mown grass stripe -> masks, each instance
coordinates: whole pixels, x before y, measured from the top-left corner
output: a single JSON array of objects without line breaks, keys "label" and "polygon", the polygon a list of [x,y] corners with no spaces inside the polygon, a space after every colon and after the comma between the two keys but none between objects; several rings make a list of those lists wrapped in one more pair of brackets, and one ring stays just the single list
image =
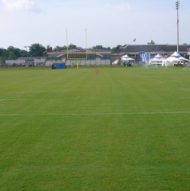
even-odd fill
[{"label": "mown grass stripe", "polygon": [[167,115],[184,114],[190,114],[190,111],[177,111],[173,112],[124,112],[118,113],[120,112],[112,113],[81,113],[83,114],[75,113],[62,113],[64,114],[58,113],[30,113],[24,114],[20,113],[15,114],[11,113],[4,114],[0,114],[0,116],[64,116],[62,117],[67,116],[110,116],[127,115],[165,115],[163,114]]}]

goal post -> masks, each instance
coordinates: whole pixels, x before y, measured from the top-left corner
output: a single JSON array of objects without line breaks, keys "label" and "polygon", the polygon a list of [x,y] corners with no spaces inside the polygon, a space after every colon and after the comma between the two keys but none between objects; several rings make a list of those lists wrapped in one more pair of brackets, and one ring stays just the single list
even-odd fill
[{"label": "goal post", "polygon": [[83,49],[81,49],[81,51],[77,49],[75,50],[69,49],[69,42],[68,31],[67,29],[65,30],[66,34],[66,48],[67,46],[66,51],[66,60],[77,60],[75,61],[80,60],[78,61],[83,60],[88,60],[88,56],[87,43],[87,29],[85,29],[85,48]]}]

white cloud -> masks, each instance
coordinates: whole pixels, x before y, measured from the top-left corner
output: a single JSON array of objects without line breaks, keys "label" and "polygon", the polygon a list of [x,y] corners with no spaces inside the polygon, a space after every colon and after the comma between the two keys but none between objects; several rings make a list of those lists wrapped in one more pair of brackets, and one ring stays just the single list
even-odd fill
[{"label": "white cloud", "polygon": [[6,8],[7,9],[12,11],[17,10],[33,10],[35,5],[34,6],[34,1],[32,0],[1,0],[4,5]]}]

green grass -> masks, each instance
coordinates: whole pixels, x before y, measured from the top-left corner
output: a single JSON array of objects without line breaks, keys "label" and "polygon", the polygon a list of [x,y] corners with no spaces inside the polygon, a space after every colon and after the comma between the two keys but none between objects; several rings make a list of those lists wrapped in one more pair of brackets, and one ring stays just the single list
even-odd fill
[{"label": "green grass", "polygon": [[6,69],[0,70],[0,191],[108,191],[124,191],[128,190],[151,191],[167,190],[186,191],[190,190],[190,69],[173,69],[111,68],[94,68],[92,69],[71,69],[62,71],[19,69]]}]

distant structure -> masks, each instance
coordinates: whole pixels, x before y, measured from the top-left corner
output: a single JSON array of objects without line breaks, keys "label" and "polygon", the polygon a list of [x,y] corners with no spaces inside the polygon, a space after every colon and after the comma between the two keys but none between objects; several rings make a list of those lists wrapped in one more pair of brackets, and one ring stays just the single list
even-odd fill
[{"label": "distant structure", "polygon": [[55,63],[62,63],[62,62],[66,63],[67,66],[88,65],[109,65],[111,64],[110,59],[111,55],[111,51],[97,51],[99,50],[94,51],[89,49],[90,50],[86,50],[81,48],[77,48],[75,49],[64,51],[56,51],[48,53],[47,52],[46,62],[46,66],[50,66]]},{"label": "distant structure", "polygon": [[46,58],[43,57],[39,58],[25,57],[22,57],[18,58],[14,60],[6,60],[5,63],[6,66],[15,67],[37,67],[44,66],[46,61]]},{"label": "distant structure", "polygon": [[177,52],[179,52],[179,11],[180,1],[178,0],[176,2],[177,18]]},{"label": "distant structure", "polygon": [[[151,45],[145,45],[131,44],[133,45],[121,46],[115,52],[110,50],[94,49],[88,49],[86,52],[86,49],[79,48],[62,51],[55,51],[47,52],[44,57],[38,58],[33,57],[19,58],[15,60],[5,60],[5,66],[12,66],[35,67],[52,67],[53,64],[66,64],[66,66],[75,67],[79,65],[89,66],[100,65],[107,65],[122,64],[122,56],[127,55],[133,59],[134,59],[134,63],[139,64],[148,64],[152,58],[153,58],[158,54],[162,55],[165,59],[176,51],[176,45],[161,45],[157,44]],[[190,57],[190,44],[185,44],[183,45],[179,45],[179,52],[182,57],[189,59]],[[119,62],[114,62],[117,60]]]},{"label": "distant structure", "polygon": [[[115,60],[127,53],[130,57],[134,58],[136,63],[142,63],[146,64],[149,63],[150,59],[157,55],[158,54],[162,55],[163,57],[167,57],[171,55],[172,53],[176,51],[176,45],[159,44],[156,44],[152,45],[129,45],[121,47],[119,52],[112,55],[113,60]],[[184,57],[189,59],[190,55],[190,45],[189,45],[183,44],[185,45],[179,45],[179,53]]]}]

